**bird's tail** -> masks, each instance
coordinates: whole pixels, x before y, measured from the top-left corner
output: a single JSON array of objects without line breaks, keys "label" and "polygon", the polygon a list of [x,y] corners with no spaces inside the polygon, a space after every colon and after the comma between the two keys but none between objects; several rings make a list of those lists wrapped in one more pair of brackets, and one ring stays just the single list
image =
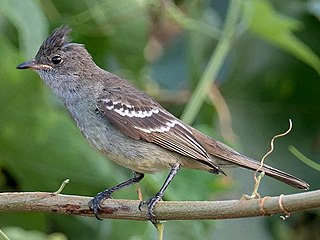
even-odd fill
[{"label": "bird's tail", "polygon": [[292,175],[280,170],[265,164],[264,164],[261,169],[261,163],[254,160],[248,157],[239,154],[239,155],[232,157],[232,159],[227,159],[231,162],[241,167],[255,171],[259,168],[259,172],[265,172],[265,174],[287,184],[300,189],[309,189],[309,184],[302,180]]},{"label": "bird's tail", "polygon": [[195,135],[197,139],[202,144],[209,154],[215,158],[216,160],[215,164],[220,167],[237,166],[256,171],[258,168],[260,172],[264,171],[266,175],[270,176],[283,182],[294,187],[302,189],[309,189],[309,184],[302,180],[294,176],[282,171],[272,167],[264,164],[262,167],[260,167],[261,163],[243,155],[237,152],[233,149],[228,146],[209,137],[194,129],[191,129]]}]

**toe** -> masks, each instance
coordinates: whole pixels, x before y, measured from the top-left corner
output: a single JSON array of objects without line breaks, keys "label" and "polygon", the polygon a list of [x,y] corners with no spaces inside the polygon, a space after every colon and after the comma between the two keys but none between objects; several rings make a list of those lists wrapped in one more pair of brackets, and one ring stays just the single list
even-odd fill
[{"label": "toe", "polygon": [[99,193],[88,203],[90,210],[94,213],[95,217],[99,220],[103,220],[99,217],[99,212],[101,209],[100,203],[105,199],[110,198],[110,193],[106,192],[102,192],[100,193]]},{"label": "toe", "polygon": [[100,204],[100,202],[96,197],[94,198],[90,201],[88,205],[89,205],[90,210],[93,212],[95,216],[98,220],[102,220],[99,216],[99,210],[101,209]]},{"label": "toe", "polygon": [[142,211],[142,207],[146,204],[145,201],[141,201],[139,204],[138,208],[141,212]]},{"label": "toe", "polygon": [[149,199],[149,200],[141,202],[139,205],[139,208],[141,212],[141,208],[143,205],[147,205],[148,206],[148,210],[147,215],[149,220],[154,224],[158,223],[159,222],[155,219],[154,208],[156,205],[161,199],[162,198],[158,196],[154,196],[154,197]]}]

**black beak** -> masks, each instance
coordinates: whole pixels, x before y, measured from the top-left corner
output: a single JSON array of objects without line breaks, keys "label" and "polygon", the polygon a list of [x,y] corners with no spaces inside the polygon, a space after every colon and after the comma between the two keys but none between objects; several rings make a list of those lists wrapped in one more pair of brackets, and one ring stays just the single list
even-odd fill
[{"label": "black beak", "polygon": [[20,69],[24,69],[33,68],[36,64],[34,60],[30,60],[32,61],[28,61],[20,64],[15,68]]},{"label": "black beak", "polygon": [[31,60],[20,64],[15,68],[20,69],[30,69],[28,68],[35,70],[45,70],[52,69],[51,65],[50,67],[49,65],[36,63],[36,61],[35,60]]}]

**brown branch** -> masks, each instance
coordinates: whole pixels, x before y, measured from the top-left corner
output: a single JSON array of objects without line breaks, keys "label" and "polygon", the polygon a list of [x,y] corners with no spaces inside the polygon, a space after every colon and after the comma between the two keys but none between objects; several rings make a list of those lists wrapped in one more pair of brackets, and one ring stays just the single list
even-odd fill
[{"label": "brown branch", "polygon": [[[241,200],[213,201],[167,201],[159,202],[155,208],[155,213],[158,220],[192,220],[215,219],[225,219],[251,217],[267,215],[279,214],[291,213],[298,211],[303,211],[316,208],[320,208],[320,190],[296,194],[271,197],[266,197],[261,199]],[[43,192],[22,192],[20,193],[0,193],[0,212],[48,212],[86,216],[94,217],[88,207],[89,197],[66,195]],[[101,218],[116,219],[143,220],[147,220],[146,212],[138,210],[139,200],[123,200],[107,199],[102,205]]]}]

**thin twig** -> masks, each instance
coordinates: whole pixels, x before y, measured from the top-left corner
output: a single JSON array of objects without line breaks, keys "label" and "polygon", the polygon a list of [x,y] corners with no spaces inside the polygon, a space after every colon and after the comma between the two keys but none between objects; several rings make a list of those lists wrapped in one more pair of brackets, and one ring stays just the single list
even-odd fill
[{"label": "thin twig", "polygon": [[53,193],[56,194],[60,194],[63,190],[65,187],[65,185],[69,183],[70,181],[70,179],[65,179],[67,180],[64,180],[59,188],[56,192]]},{"label": "thin twig", "polygon": [[[259,197],[260,199],[260,196],[258,192],[258,190],[261,180],[264,176],[265,175],[264,171],[260,172],[263,167],[264,165],[265,160],[274,150],[274,142],[276,138],[282,137],[288,134],[292,129],[292,122],[290,118],[289,121],[289,126],[288,130],[283,133],[278,134],[272,138],[271,142],[270,143],[270,150],[265,154],[261,160],[260,165],[260,167],[255,171],[254,175],[254,179],[255,183],[253,191],[251,195],[252,196],[244,195],[245,198],[254,198]],[[257,173],[259,172],[261,173],[257,176]]]},{"label": "thin twig", "polygon": [[1,236],[0,240],[2,238],[4,240],[10,240],[10,239],[0,228],[0,238]]},{"label": "thin twig", "polygon": [[231,142],[235,142],[238,138],[236,134],[234,132],[232,128],[232,124],[231,115],[229,108],[225,100],[215,83],[211,83],[209,90],[208,95],[217,112],[219,120],[221,134],[226,141]]},{"label": "thin twig", "polygon": [[263,168],[264,162],[267,156],[268,156],[273,152],[274,148],[274,142],[276,138],[282,137],[287,135],[292,129],[292,121],[293,120],[289,119],[289,126],[288,130],[283,133],[278,134],[272,138],[272,139],[270,143],[270,149],[263,157],[261,161],[260,168],[256,171],[260,171]]},{"label": "thin twig", "polygon": [[[263,216],[265,212],[270,215],[283,213],[283,209],[279,206],[279,196],[267,198],[263,204],[264,213],[259,204],[260,199],[242,200],[214,201],[162,201],[157,204],[155,208],[155,213],[157,220],[186,220],[225,219]],[[44,212],[66,214],[94,217],[94,214],[89,210],[88,203],[91,199],[90,197],[56,194],[45,192],[22,192],[20,193],[0,193],[0,212]],[[107,199],[102,205],[101,215],[98,216],[102,218],[115,219],[142,220],[148,220],[147,213],[139,211],[138,206],[141,201],[135,200],[125,200]],[[281,202],[285,207],[286,211],[292,213],[298,211],[302,211],[316,208],[320,208],[320,190],[282,196]]]},{"label": "thin twig", "polygon": [[158,234],[158,240],[163,240],[164,226],[165,225],[161,222],[157,223],[156,222],[155,226],[157,230]]}]

